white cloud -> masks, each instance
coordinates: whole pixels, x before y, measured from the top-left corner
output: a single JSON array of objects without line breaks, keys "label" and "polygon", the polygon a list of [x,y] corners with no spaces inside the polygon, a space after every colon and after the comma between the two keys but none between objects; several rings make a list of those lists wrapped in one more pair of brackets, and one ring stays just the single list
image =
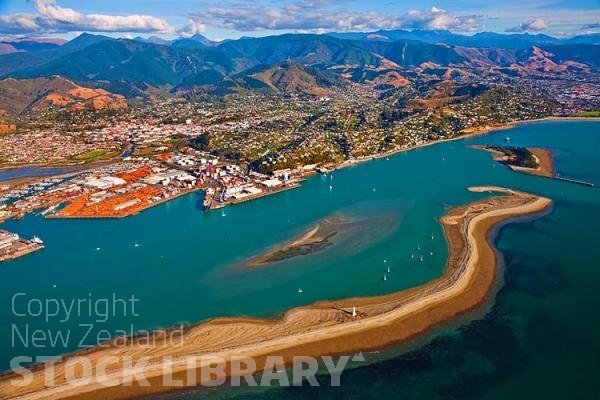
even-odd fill
[{"label": "white cloud", "polygon": [[40,15],[52,20],[60,22],[68,23],[72,24],[81,22],[86,16],[72,9],[66,8],[61,7],[57,5],[55,0],[33,0],[32,2],[34,6]]},{"label": "white cloud", "polygon": [[396,15],[387,13],[371,12],[357,12],[331,8],[323,6],[332,2],[327,0],[313,1],[301,0],[295,3],[278,8],[256,7],[240,5],[234,5],[227,7],[210,7],[202,14],[195,15],[196,19],[201,20],[205,24],[237,31],[285,30],[308,31],[360,31],[384,29],[443,29],[466,32],[478,30],[482,27],[481,23],[482,15],[458,15],[433,6],[430,11],[413,10],[405,14]]},{"label": "white cloud", "polygon": [[183,36],[192,36],[198,34],[200,34],[206,32],[206,28],[207,28],[206,24],[197,19],[190,19],[187,25],[179,32]]},{"label": "white cloud", "polygon": [[538,18],[519,24],[519,25],[509,29],[507,29],[507,32],[538,32],[544,30],[548,28],[548,24],[543,18]]},{"label": "white cloud", "polygon": [[108,32],[171,33],[175,31],[165,20],[147,15],[135,15],[118,16],[98,14],[84,14],[72,9],[59,6],[55,0],[33,0],[32,3],[38,14],[22,14],[0,15],[0,33],[13,34],[43,34],[75,31]]}]

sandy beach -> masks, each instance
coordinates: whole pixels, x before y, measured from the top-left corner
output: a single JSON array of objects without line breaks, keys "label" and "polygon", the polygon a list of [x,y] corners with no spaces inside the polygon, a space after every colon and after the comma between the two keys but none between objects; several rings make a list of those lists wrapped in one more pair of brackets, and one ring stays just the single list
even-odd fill
[{"label": "sandy beach", "polygon": [[[280,318],[271,320],[248,318],[219,318],[185,329],[182,347],[133,345],[126,348],[95,348],[83,354],[92,362],[94,372],[98,358],[109,356],[121,357],[130,356],[135,360],[143,356],[150,356],[151,360],[143,371],[151,386],[140,387],[135,381],[131,387],[122,386],[104,387],[94,379],[84,386],[75,386],[65,383],[64,360],[54,367],[55,386],[45,387],[43,369],[36,369],[31,384],[21,387],[10,385],[10,379],[17,379],[17,375],[7,375],[0,379],[0,398],[44,399],[84,398],[89,399],[122,399],[173,390],[174,387],[162,387],[164,368],[168,365],[173,372],[173,378],[187,382],[188,374],[185,355],[208,355],[228,360],[237,355],[254,357],[259,367],[267,355],[280,355],[289,363],[293,356],[311,356],[330,355],[377,349],[390,344],[405,341],[426,331],[433,326],[442,323],[470,310],[485,301],[495,280],[498,259],[488,237],[493,228],[514,218],[539,213],[549,208],[551,201],[545,198],[495,187],[477,187],[470,190],[480,192],[499,191],[503,194],[450,210],[441,220],[449,249],[449,256],[444,273],[438,278],[426,284],[393,294],[366,298],[352,298],[335,301],[320,302],[289,310]],[[115,364],[105,372],[108,378],[121,378],[121,365]],[[351,307],[357,307],[360,316],[352,318]],[[174,358],[166,365],[162,357],[167,355]],[[201,382],[200,372],[196,370],[197,380]]]},{"label": "sandy beach", "polygon": [[555,172],[554,165],[552,157],[552,153],[549,149],[537,148],[527,148],[533,155],[539,165],[537,169],[525,168],[513,167],[513,169],[517,171],[521,171],[535,175],[551,178],[555,177]]},{"label": "sandy beach", "polygon": [[511,163],[513,161],[506,154],[499,150],[491,147],[479,145],[471,146],[472,148],[488,152],[492,154],[493,160],[502,163],[514,171],[550,178],[556,178],[553,159],[551,150],[542,148],[526,148],[531,153],[537,164],[537,168],[531,168],[519,166]]}]

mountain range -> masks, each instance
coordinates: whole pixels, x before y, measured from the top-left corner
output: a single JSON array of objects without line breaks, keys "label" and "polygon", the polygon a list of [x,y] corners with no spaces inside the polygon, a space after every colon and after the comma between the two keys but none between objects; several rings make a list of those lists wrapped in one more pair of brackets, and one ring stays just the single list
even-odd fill
[{"label": "mountain range", "polygon": [[173,92],[199,90],[219,95],[246,90],[260,90],[276,93],[298,93],[321,96],[329,93],[329,88],[353,82],[363,84],[403,87],[417,75],[427,73],[446,79],[456,76],[502,74],[509,76],[565,77],[578,74],[586,74],[600,69],[600,34],[561,39],[545,35],[480,33],[472,36],[459,35],[446,31],[393,30],[367,33],[291,34],[214,42],[200,35],[172,40],[157,38],[118,39],[85,33],[68,42],[28,39],[0,42],[0,79],[12,78],[18,80],[60,76],[78,85],[103,89],[129,97],[144,96],[150,87]]}]

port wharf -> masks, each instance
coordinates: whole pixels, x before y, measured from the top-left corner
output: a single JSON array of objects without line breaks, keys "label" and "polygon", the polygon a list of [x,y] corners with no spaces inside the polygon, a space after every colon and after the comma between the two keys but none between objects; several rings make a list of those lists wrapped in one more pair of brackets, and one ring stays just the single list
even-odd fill
[{"label": "port wharf", "polygon": [[21,239],[18,234],[10,232],[4,230],[0,230],[0,262],[11,260],[24,256],[44,248],[43,244],[40,239],[35,238],[31,240]]}]

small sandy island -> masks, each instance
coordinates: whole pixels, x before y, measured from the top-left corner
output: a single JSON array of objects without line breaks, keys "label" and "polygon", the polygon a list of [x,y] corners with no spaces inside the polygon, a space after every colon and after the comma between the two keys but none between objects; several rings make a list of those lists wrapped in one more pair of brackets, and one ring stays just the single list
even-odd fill
[{"label": "small sandy island", "polygon": [[247,262],[247,266],[252,267],[258,267],[267,265],[276,262],[320,251],[332,245],[331,239],[338,234],[338,229],[342,228],[342,221],[338,218],[331,218],[321,222],[299,237],[292,241],[267,252],[267,253],[254,258]]},{"label": "small sandy island", "polygon": [[[115,362],[106,369],[106,378],[116,378],[117,385],[113,387],[102,386],[95,378],[80,387],[65,383],[65,359],[53,369],[54,386],[45,386],[43,367],[34,368],[32,381],[25,386],[12,385],[10,379],[22,379],[15,374],[0,377],[0,398],[43,399],[83,398],[88,399],[123,399],[169,391],[177,388],[163,386],[163,377],[167,371],[174,378],[188,382],[188,373],[195,374],[198,384],[203,380],[199,370],[206,366],[198,363],[195,370],[188,371],[185,356],[190,355],[218,356],[228,361],[237,356],[253,357],[260,369],[267,355],[278,355],[290,362],[293,356],[311,356],[330,355],[369,350],[404,341],[423,333],[433,326],[453,318],[481,304],[488,296],[495,280],[498,261],[496,253],[489,240],[492,229],[514,218],[533,215],[547,210],[552,202],[548,199],[529,194],[496,187],[479,187],[469,189],[478,192],[498,192],[502,194],[463,206],[454,208],[441,218],[449,249],[449,256],[444,273],[438,278],[426,284],[393,294],[366,298],[352,298],[336,301],[320,302],[292,309],[279,318],[270,320],[250,318],[218,318],[187,328],[183,335],[183,345],[179,347],[146,345],[133,344],[126,348],[109,347],[92,349],[81,354],[91,361],[94,377],[100,357],[113,356],[118,360],[128,355],[136,360],[143,356],[152,357],[143,370],[151,386],[140,386],[136,380],[131,387],[122,385],[122,364]],[[353,306],[358,310],[356,317],[351,314]],[[165,361],[162,356],[172,356],[171,361]],[[76,370],[78,378],[84,371]]]},{"label": "small sandy island", "polygon": [[251,259],[244,264],[248,267],[259,267],[269,265],[277,262],[311,254],[322,251],[334,244],[334,239],[340,235],[346,233],[355,233],[364,226],[369,225],[378,224],[378,226],[385,226],[390,225],[390,217],[379,217],[363,219],[349,219],[348,217],[340,215],[334,215],[320,221],[306,232],[291,241],[279,245]]},{"label": "small sandy island", "polygon": [[532,148],[505,146],[481,146],[477,145],[471,147],[481,150],[492,152],[494,160],[503,164],[515,171],[551,178],[555,178],[555,172],[552,158],[552,154],[550,150],[541,148]]}]

